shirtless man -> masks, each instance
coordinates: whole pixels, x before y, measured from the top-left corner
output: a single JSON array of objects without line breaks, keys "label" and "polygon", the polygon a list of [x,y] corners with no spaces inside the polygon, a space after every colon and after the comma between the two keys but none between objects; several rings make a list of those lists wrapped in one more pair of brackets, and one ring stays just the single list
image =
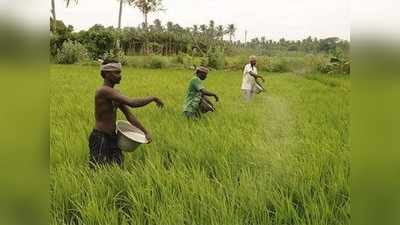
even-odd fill
[{"label": "shirtless man", "polygon": [[103,77],[104,81],[102,86],[96,90],[95,97],[95,127],[90,135],[89,139],[90,157],[89,161],[92,168],[96,165],[100,165],[116,163],[117,165],[122,166],[123,160],[123,156],[121,151],[117,145],[116,125],[117,109],[118,108],[123,112],[127,120],[134,126],[143,131],[148,141],[151,142],[151,138],[150,134],[138,120],[130,111],[129,108],[135,108],[142,107],[154,101],[158,107],[163,107],[163,103],[158,97],[134,98],[129,98],[120,94],[118,90],[114,89],[115,85],[120,83],[121,79],[121,64],[115,60],[106,60],[102,63],[101,70],[101,76]]}]

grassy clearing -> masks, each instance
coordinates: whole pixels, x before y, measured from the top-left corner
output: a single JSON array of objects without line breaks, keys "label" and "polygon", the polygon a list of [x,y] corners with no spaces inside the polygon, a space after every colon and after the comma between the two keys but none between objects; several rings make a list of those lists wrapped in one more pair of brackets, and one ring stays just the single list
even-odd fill
[{"label": "grassy clearing", "polygon": [[[125,169],[110,168],[95,172],[87,168],[88,151],[87,138],[94,124],[93,109],[94,90],[102,83],[97,67],[71,66],[51,66],[50,130],[51,150],[50,188],[51,192],[51,224],[238,224],[350,224],[349,182],[350,158],[348,133],[349,129],[349,89],[289,74],[271,74],[266,78],[267,93],[257,96],[251,104],[243,104],[240,93],[241,73],[212,71],[204,85],[219,94],[221,102],[217,104],[217,111],[196,122],[186,120],[182,115],[181,109],[184,95],[191,72],[184,70],[141,70],[130,68],[125,69],[119,89],[128,96],[156,95],[165,100],[166,106],[162,112],[154,106],[133,110],[153,134],[153,143],[139,148],[135,153],[125,155]],[[349,79],[338,79],[349,87]]]}]

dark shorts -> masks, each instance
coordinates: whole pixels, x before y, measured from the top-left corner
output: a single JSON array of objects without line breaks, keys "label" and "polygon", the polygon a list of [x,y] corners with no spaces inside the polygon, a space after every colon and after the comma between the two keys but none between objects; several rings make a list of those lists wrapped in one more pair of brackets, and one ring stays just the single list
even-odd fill
[{"label": "dark shorts", "polygon": [[90,150],[89,163],[91,168],[94,168],[96,166],[113,164],[114,163],[122,167],[123,159],[123,155],[117,144],[117,135],[111,135],[107,133],[97,130],[93,130],[89,137],[89,146]]}]

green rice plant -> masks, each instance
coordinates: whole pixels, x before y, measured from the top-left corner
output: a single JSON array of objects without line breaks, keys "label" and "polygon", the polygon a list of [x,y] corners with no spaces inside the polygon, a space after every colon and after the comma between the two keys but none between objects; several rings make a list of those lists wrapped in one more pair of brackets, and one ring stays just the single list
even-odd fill
[{"label": "green rice plant", "polygon": [[[93,95],[102,82],[98,67],[75,65],[51,65],[50,73],[50,224],[213,224],[224,225],[261,224],[265,225],[288,224],[350,224],[350,175],[349,108],[350,82],[348,77],[311,75],[321,80],[312,79],[308,76],[298,76],[288,73],[268,73],[266,77],[267,92],[256,96],[251,103],[243,102],[240,90],[242,71],[211,71],[204,83],[205,87],[217,93],[221,100],[215,104],[217,111],[206,115],[199,121],[187,120],[182,114],[182,106],[188,82],[193,75],[191,70],[155,69],[139,69],[124,66],[122,83],[116,87],[125,95],[135,97],[154,95],[164,100],[165,108],[161,111],[153,105],[132,110],[153,135],[153,143],[139,147],[135,152],[126,154],[124,168],[109,167],[93,171],[88,168],[88,136],[94,125]],[[120,112],[117,119],[125,119]]]}]

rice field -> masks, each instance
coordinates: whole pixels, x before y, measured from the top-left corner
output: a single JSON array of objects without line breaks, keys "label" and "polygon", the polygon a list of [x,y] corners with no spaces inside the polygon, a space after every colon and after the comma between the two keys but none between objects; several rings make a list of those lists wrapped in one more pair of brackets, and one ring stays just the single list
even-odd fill
[{"label": "rice field", "polygon": [[[190,121],[183,117],[181,110],[188,82],[192,75],[190,70],[151,70],[127,68],[123,70],[123,79],[118,87],[126,96],[137,97],[152,95],[160,97],[165,103],[164,109],[160,110],[153,104],[146,107],[131,110],[152,133],[153,143],[138,148],[135,152],[126,154],[124,168],[111,167],[93,171],[88,168],[88,136],[94,125],[94,90],[103,83],[97,67],[52,65],[50,71],[50,220],[53,225],[68,224],[132,224],[167,225],[192,224],[239,225],[248,224],[279,225],[310,224],[321,225],[350,224],[350,162],[349,121],[350,81],[348,77],[320,75],[300,76],[289,74],[266,74],[266,84],[267,92],[259,95],[250,103],[243,102],[240,90],[241,72],[211,71],[204,84],[206,88],[217,93],[221,99],[216,105],[217,112],[208,114],[199,121]],[[125,119],[120,112],[119,119]]]}]

